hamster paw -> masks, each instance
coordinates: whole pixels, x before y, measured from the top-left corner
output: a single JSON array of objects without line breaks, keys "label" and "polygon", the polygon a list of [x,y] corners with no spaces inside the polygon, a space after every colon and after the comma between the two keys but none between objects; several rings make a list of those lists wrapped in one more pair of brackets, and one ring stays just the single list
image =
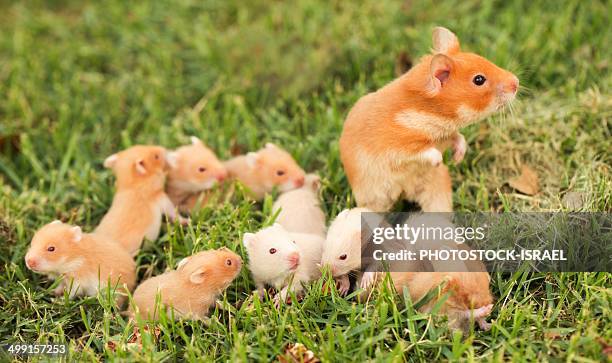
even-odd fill
[{"label": "hamster paw", "polygon": [[455,138],[452,148],[453,150],[453,160],[456,164],[462,161],[465,155],[467,148],[467,144],[465,140],[465,137],[461,134],[459,132]]},{"label": "hamster paw", "polygon": [[185,226],[190,224],[191,220],[190,218],[180,217],[179,216],[179,221],[180,225]]},{"label": "hamster paw", "polygon": [[490,330],[490,329],[492,326],[492,324],[487,322],[486,319],[482,318],[480,318],[476,320],[481,330],[486,331]]},{"label": "hamster paw", "polygon": [[425,162],[429,163],[433,166],[436,167],[442,163],[443,159],[441,152],[435,148],[431,147],[432,148],[427,149],[421,153],[421,157]]},{"label": "hamster paw", "polygon": [[349,276],[344,275],[336,280],[336,285],[340,296],[346,296],[350,288],[350,281],[348,277]]},{"label": "hamster paw", "polygon": [[276,309],[279,309],[283,299],[280,296],[280,294],[278,294],[274,297],[273,302],[274,300],[274,305]]},{"label": "hamster paw", "polygon": [[53,291],[53,294],[58,297],[63,295],[64,292],[64,288],[63,284],[58,285]]},{"label": "hamster paw", "polygon": [[362,277],[360,283],[360,288],[365,289],[363,290],[368,290],[371,285],[375,282],[376,278],[376,273],[374,272],[365,272]]}]

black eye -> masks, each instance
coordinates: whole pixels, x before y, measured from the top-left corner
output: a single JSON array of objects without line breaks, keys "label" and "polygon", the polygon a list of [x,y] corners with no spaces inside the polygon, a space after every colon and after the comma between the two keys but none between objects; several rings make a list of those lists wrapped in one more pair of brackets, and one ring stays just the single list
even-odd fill
[{"label": "black eye", "polygon": [[51,252],[55,251],[55,247],[53,246],[51,246],[47,248],[47,251]]},{"label": "black eye", "polygon": [[200,172],[205,172],[206,170],[206,168],[202,167],[201,167],[197,170]]},{"label": "black eye", "polygon": [[271,248],[269,251],[270,254],[274,254],[278,251],[274,248]]},{"label": "black eye", "polygon": [[343,254],[339,256],[339,259],[342,260],[346,260],[347,258],[347,254]]},{"label": "black eye", "polygon": [[279,170],[275,173],[279,176],[281,176],[285,174],[285,171],[281,170]]},{"label": "black eye", "polygon": [[226,265],[231,266],[232,264],[232,263],[231,259],[227,259],[226,261]]},{"label": "black eye", "polygon": [[473,79],[473,83],[478,86],[482,86],[486,81],[486,78],[482,75],[478,74],[480,75],[476,75]]},{"label": "black eye", "polygon": [[296,244],[295,240],[291,241],[295,244]]},{"label": "black eye", "polygon": [[158,160],[159,158],[159,154],[155,154],[155,159]]}]

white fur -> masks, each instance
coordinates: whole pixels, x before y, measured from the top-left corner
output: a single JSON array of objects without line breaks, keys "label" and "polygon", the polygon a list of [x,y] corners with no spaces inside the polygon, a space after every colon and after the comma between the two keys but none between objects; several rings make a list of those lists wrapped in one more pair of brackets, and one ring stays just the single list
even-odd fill
[{"label": "white fur", "polygon": [[[243,243],[247,249],[249,260],[249,268],[261,295],[266,284],[281,290],[279,294],[280,299],[284,299],[290,291],[300,292],[303,288],[302,284],[310,281],[318,277],[319,271],[317,264],[320,260],[324,239],[315,235],[292,233],[287,232],[280,224],[265,228],[256,233],[245,233]],[[298,267],[293,272],[289,257],[296,252],[299,256],[300,261]],[[276,249],[276,253],[270,254],[272,248]],[[293,278],[291,286],[289,283],[293,274]]]},{"label": "white fur", "polygon": [[[361,265],[361,213],[368,212],[372,212],[368,209],[364,208],[355,208],[341,212],[331,224],[328,231],[324,247],[321,263],[324,266],[329,266],[332,270],[334,277],[338,277],[359,269]],[[344,261],[339,258],[342,254],[348,255]]]},{"label": "white fur", "polygon": [[315,175],[307,175],[305,183],[303,187],[283,193],[278,197],[273,206],[274,213],[280,210],[276,222],[282,225],[286,230],[291,232],[315,234],[324,237],[326,232],[325,216],[321,208],[318,193],[318,177]]},{"label": "white fur", "polygon": [[432,147],[427,149],[420,153],[420,156],[425,162],[430,164],[435,167],[441,164],[443,160],[443,158],[441,152],[435,148]]},{"label": "white fur", "polygon": [[167,152],[166,155],[166,161],[170,168],[176,168],[178,164],[178,157],[179,159],[178,153],[174,152]]},{"label": "white fur", "polygon": [[250,168],[254,168],[256,165],[259,155],[255,152],[250,152],[246,154],[246,158],[245,158],[247,166]]},{"label": "white fur", "polygon": [[195,136],[191,136],[190,139],[191,143],[194,145],[203,145],[203,143],[200,139]]}]

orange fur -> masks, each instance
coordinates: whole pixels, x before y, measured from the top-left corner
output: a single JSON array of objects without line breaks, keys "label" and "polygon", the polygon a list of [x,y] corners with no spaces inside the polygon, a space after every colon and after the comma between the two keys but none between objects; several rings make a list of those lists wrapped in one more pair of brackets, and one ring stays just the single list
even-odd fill
[{"label": "orange fur", "polygon": [[178,219],[182,224],[186,221],[176,213],[174,206],[164,191],[164,186],[167,170],[170,166],[167,153],[163,147],[155,146],[143,146],[139,145],[127,149],[111,156],[105,160],[105,166],[112,169],[117,179],[116,184],[116,192],[111,206],[94,232],[105,235],[118,242],[129,252],[133,254],[137,253],[145,237],[150,240],[156,239],[160,231],[162,215],[166,215],[171,219]]},{"label": "orange fur", "polygon": [[90,296],[96,296],[101,287],[105,288],[109,287],[118,291],[117,302],[120,306],[125,299],[126,290],[132,291],[136,282],[136,266],[131,256],[114,241],[99,235],[82,233],[79,227],[73,226],[56,221],[44,226],[36,232],[32,240],[31,245],[25,257],[26,265],[35,272],[45,274],[55,278],[62,278],[60,284],[54,292],[58,295],[63,294],[64,290],[68,290],[70,297],[85,295]]},{"label": "orange fur", "polygon": [[161,275],[153,277],[141,283],[133,294],[134,310],[132,306],[131,314],[141,314],[149,318],[157,319],[156,302],[158,295],[163,309],[174,310],[175,318],[200,319],[204,318],[220,293],[227,288],[239,273],[242,265],[242,259],[236,254],[225,248],[200,252],[179,262],[177,269],[169,271]]},{"label": "orange fur", "polygon": [[[450,181],[447,168],[441,164],[442,152],[450,145],[455,151],[455,160],[460,161],[465,151],[465,142],[458,130],[491,114],[513,99],[519,80],[512,74],[475,54],[460,51],[458,40],[451,32],[443,28],[437,28],[434,32],[434,54],[423,57],[418,64],[406,73],[377,91],[364,96],[357,102],[347,116],[340,140],[341,159],[358,205],[378,211],[387,211],[400,196],[418,202],[425,211],[452,211]],[[486,81],[481,87],[473,83],[474,77],[479,74],[486,76]]]},{"label": "orange fur", "polygon": [[401,294],[404,288],[407,288],[413,302],[417,302],[430,291],[445,283],[439,294],[422,307],[420,311],[427,312],[434,306],[441,296],[448,293],[448,297],[439,312],[448,316],[450,326],[454,328],[465,328],[465,324],[470,320],[469,311],[487,306],[493,303],[493,298],[490,292],[490,277],[488,273],[481,270],[481,272],[390,272],[390,276],[397,292]]},{"label": "orange fur", "polygon": [[173,158],[176,159],[176,167],[169,169],[166,191],[173,204],[178,207],[180,211],[186,212],[190,212],[197,202],[200,196],[203,192],[212,188],[217,184],[225,180],[227,176],[227,172],[224,166],[218,159],[212,150],[207,147],[197,137],[191,137],[192,144],[180,147],[171,153]]},{"label": "orange fur", "polygon": [[248,188],[252,197],[257,200],[261,200],[268,193],[272,191],[277,186],[282,193],[300,187],[304,184],[305,172],[296,162],[290,154],[276,145],[268,143],[265,147],[256,152],[236,157],[225,162],[230,177],[239,181]]}]

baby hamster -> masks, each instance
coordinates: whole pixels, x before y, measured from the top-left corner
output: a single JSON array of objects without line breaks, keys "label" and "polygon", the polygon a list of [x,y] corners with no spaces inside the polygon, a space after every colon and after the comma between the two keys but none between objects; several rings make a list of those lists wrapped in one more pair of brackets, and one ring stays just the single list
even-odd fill
[{"label": "baby hamster", "polygon": [[320,178],[314,174],[306,174],[304,185],[300,188],[282,193],[277,199],[273,205],[274,214],[278,211],[276,222],[282,225],[289,232],[307,233],[314,234],[325,237],[326,231],[326,224],[325,215],[321,207],[318,194],[320,186]]},{"label": "baby hamster", "polygon": [[445,286],[441,289],[440,293],[419,310],[423,312],[429,312],[443,294],[450,294],[439,312],[448,316],[449,327],[468,331],[469,323],[472,319],[484,330],[488,330],[491,325],[485,320],[493,308],[493,298],[490,292],[490,275],[485,271],[480,272],[390,272],[390,276],[396,290],[401,294],[405,286],[408,290],[412,301],[416,302],[422,298],[430,291],[445,282]]},{"label": "baby hamster", "polygon": [[40,228],[35,234],[25,258],[26,266],[34,272],[61,279],[60,285],[53,291],[57,295],[61,295],[66,289],[71,299],[76,296],[96,296],[100,289],[109,287],[116,290],[118,294],[116,301],[120,306],[125,299],[126,290],[132,291],[136,282],[136,266],[130,254],[114,241],[106,237],[96,234],[83,233],[80,227],[66,224],[59,221],[54,221]]},{"label": "baby hamster", "polygon": [[104,162],[104,166],[113,170],[116,177],[116,190],[111,207],[95,230],[95,233],[105,235],[121,244],[127,251],[133,255],[137,253],[144,238],[154,240],[158,237],[162,220],[162,215],[166,215],[172,220],[178,220],[183,224],[189,222],[175,211],[175,207],[164,191],[164,186],[167,170],[176,163],[163,147],[137,145],[110,156]]},{"label": "baby hamster", "polygon": [[457,37],[448,29],[437,27],[433,32],[433,54],[423,57],[418,64],[406,73],[377,91],[364,96],[357,102],[347,116],[339,143],[342,162],[358,206],[365,207],[377,212],[388,211],[400,197],[417,202],[423,211],[442,212],[452,211],[452,191],[448,169],[442,162],[442,153],[449,145],[453,148],[455,162],[461,161],[465,153],[466,145],[464,137],[459,133],[459,129],[484,118],[501,109],[514,99],[520,82],[516,76],[475,54],[461,51]]},{"label": "baby hamster", "polygon": [[176,270],[172,270],[146,280],[139,285],[133,295],[134,306],[131,311],[131,315],[140,314],[148,318],[157,319],[158,315],[155,306],[158,294],[162,308],[170,314],[173,309],[175,318],[194,319],[203,319],[220,294],[227,288],[240,272],[243,260],[238,255],[226,248],[216,250],[210,250],[197,253],[180,261]]},{"label": "baby hamster", "polygon": [[238,156],[225,162],[225,166],[228,171],[230,177],[238,180],[248,188],[252,197],[256,200],[262,200],[266,194],[272,191],[274,187],[278,187],[281,193],[300,187],[304,184],[305,172],[296,162],[290,154],[281,148],[271,143],[267,143],[265,147],[255,152],[250,152],[245,155]]},{"label": "baby hamster", "polygon": [[[369,209],[365,208],[344,209],[331,223],[328,231],[324,247],[321,261],[321,265],[329,267],[334,278],[338,286],[338,290],[341,295],[346,295],[350,287],[349,274],[353,273],[357,274],[361,267],[361,250],[362,246],[361,225],[361,214],[371,212]],[[366,278],[361,280],[364,286],[372,282],[373,274],[366,271]]]},{"label": "baby hamster", "polygon": [[260,297],[264,294],[266,285],[272,286],[279,292],[275,297],[277,305],[286,300],[290,290],[298,294],[302,292],[304,284],[320,277],[320,270],[318,266],[320,261],[324,241],[322,237],[313,234],[291,233],[276,222],[274,225],[263,229],[255,233],[245,233],[243,237],[243,243],[247,250],[249,258],[249,268],[255,281]]},{"label": "baby hamster", "polygon": [[201,140],[192,135],[190,145],[181,146],[170,153],[170,157],[176,161],[176,167],[170,168],[167,181],[166,191],[173,204],[179,208],[179,211],[188,212],[196,205],[192,205],[203,192],[212,188],[217,184],[223,182],[227,177],[227,172],[223,164],[217,157],[213,151],[203,144]]}]

